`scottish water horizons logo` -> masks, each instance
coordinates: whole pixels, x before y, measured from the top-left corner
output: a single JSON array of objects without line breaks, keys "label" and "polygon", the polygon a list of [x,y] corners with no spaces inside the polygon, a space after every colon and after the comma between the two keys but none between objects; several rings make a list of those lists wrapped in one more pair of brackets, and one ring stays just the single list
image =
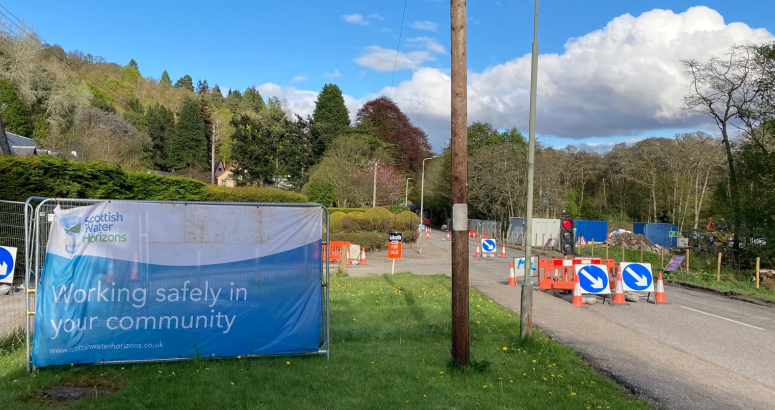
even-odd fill
[{"label": "scottish water horizons logo", "polygon": [[127,235],[114,233],[114,229],[124,221],[124,216],[117,212],[106,212],[98,215],[90,215],[84,218],[77,215],[63,215],[59,217],[59,221],[66,234],[65,251],[73,255],[79,246],[79,234],[84,233],[80,239],[84,243],[89,243],[102,242],[106,243],[115,242],[127,242]]}]

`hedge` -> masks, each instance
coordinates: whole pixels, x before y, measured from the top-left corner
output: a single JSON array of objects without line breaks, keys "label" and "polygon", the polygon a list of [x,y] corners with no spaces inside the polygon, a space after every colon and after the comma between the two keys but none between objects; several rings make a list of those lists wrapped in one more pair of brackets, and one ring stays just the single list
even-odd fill
[{"label": "hedge", "polygon": [[24,157],[0,156],[0,200],[26,201],[31,196],[59,198],[160,200],[183,201],[271,202],[307,203],[307,197],[301,194],[272,188],[250,187],[232,188],[209,185],[193,179],[121,170],[118,166],[99,161],[85,163],[49,156],[28,156]]},{"label": "hedge", "polygon": [[[331,241],[343,241],[362,246],[365,246],[367,251],[372,251],[385,249],[387,247],[388,239],[387,233],[371,232],[357,232],[353,233],[342,232],[338,233],[333,233],[329,236]],[[414,242],[417,238],[417,231],[415,230],[402,232],[403,236],[403,242],[406,243]]]},{"label": "hedge", "polygon": [[347,214],[347,213],[358,212],[364,212],[368,210],[368,208],[342,208],[330,207],[332,208],[328,208],[330,213],[341,212]]}]

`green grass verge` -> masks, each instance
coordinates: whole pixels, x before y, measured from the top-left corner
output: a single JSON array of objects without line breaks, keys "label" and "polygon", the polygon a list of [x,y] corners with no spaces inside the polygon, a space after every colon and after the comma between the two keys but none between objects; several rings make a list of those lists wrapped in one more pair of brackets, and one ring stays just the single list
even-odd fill
[{"label": "green grass verge", "polygon": [[[720,273],[720,281],[717,281],[717,255],[708,253],[701,253],[691,252],[690,257],[690,267],[689,274],[685,274],[685,268],[675,273],[665,273],[664,278],[678,282],[699,285],[721,291],[729,291],[766,300],[775,301],[775,291],[762,283],[757,290],[754,280],[755,271],[749,271],[730,268],[722,265]],[[651,263],[655,273],[664,265],[667,265],[672,255],[666,254],[663,261],[660,255],[647,252],[643,252],[643,262]],[[641,254],[639,250],[625,250],[625,261],[632,262],[641,262]],[[622,252],[620,247],[609,247],[609,257],[619,263],[622,259]],[[576,248],[584,256],[590,256],[593,251],[590,247]],[[596,248],[594,252],[595,256],[605,257],[605,248]]]},{"label": "green grass verge", "polygon": [[0,391],[4,391],[3,406],[10,409],[37,409],[47,401],[38,394],[44,388],[57,385],[86,386],[98,385],[116,391],[113,395],[85,398],[71,403],[72,409],[209,408],[376,409],[417,408],[447,409],[458,408],[644,409],[652,407],[646,402],[631,396],[611,380],[597,374],[572,351],[536,330],[531,341],[519,342],[519,316],[471,289],[471,354],[474,365],[460,369],[450,366],[450,279],[445,276],[415,276],[408,273],[365,278],[335,277],[332,281],[332,349],[330,361],[318,356],[304,356],[219,360],[199,360],[171,363],[45,368],[30,376],[25,372],[22,348],[0,358]]}]

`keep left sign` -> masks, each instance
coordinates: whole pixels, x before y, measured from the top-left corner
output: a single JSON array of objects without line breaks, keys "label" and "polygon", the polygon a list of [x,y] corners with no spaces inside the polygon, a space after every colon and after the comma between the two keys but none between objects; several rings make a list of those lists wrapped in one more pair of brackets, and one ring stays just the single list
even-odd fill
[{"label": "keep left sign", "polygon": [[651,265],[650,263],[644,263],[622,262],[620,266],[624,290],[643,292],[654,292],[653,281],[653,275]]},{"label": "keep left sign", "polygon": [[14,271],[17,252],[17,247],[10,247],[0,246],[0,283],[12,283]]}]

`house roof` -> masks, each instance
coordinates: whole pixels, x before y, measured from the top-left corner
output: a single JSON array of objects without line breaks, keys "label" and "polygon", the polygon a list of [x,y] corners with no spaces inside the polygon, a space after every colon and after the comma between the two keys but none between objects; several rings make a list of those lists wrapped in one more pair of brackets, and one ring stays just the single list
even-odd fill
[{"label": "house roof", "polygon": [[8,139],[9,145],[15,148],[27,147],[31,147],[36,149],[40,148],[38,144],[32,139],[27,137],[22,136],[6,131],[6,134]]}]

